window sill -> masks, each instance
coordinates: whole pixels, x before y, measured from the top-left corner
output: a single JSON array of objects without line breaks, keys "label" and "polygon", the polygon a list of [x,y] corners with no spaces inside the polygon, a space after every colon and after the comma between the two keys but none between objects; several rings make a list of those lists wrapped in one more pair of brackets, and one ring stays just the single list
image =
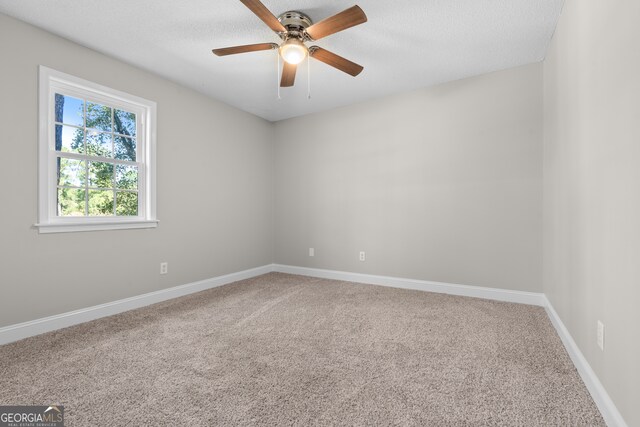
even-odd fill
[{"label": "window sill", "polygon": [[41,234],[54,233],[74,232],[97,231],[109,230],[132,229],[155,228],[157,227],[159,221],[155,220],[136,220],[132,221],[94,222],[72,223],[71,222],[63,223],[34,224]]}]

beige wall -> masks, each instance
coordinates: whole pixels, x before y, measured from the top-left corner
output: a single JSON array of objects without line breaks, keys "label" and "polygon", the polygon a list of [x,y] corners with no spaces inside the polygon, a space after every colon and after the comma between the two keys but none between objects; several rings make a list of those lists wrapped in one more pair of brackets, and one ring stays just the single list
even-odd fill
[{"label": "beige wall", "polygon": [[[534,64],[335,110],[276,123],[276,240],[275,261],[284,264],[539,292],[542,283],[542,64]],[[366,262],[358,261],[358,251],[366,251]],[[315,247],[315,257],[308,257],[308,247]]]},{"label": "beige wall", "polygon": [[[0,144],[2,148],[0,228],[0,326],[47,316],[271,263],[273,238],[272,125],[264,120],[224,105],[163,79],[0,14]],[[31,226],[36,222],[37,190],[37,72],[40,64],[158,102],[157,172],[158,176],[157,212],[160,223],[158,229],[90,232],[41,235]],[[158,264],[163,261],[169,261],[169,275],[160,276]]]},{"label": "beige wall", "polygon": [[[544,66],[545,125],[544,186],[544,291],[630,426],[640,425],[640,301],[640,26],[640,2],[628,0],[596,1],[567,0]],[[605,352],[596,346],[596,320],[605,323]]]}]

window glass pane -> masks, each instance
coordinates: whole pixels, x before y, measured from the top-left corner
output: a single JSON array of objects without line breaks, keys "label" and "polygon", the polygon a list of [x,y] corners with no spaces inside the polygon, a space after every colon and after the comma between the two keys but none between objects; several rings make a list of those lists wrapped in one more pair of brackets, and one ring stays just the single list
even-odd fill
[{"label": "window glass pane", "polygon": [[110,163],[98,162],[89,162],[89,186],[99,188],[113,188],[113,181],[114,165]]},{"label": "window glass pane", "polygon": [[116,215],[121,216],[138,216],[138,193],[132,192],[116,192]]},{"label": "window glass pane", "polygon": [[83,127],[84,125],[84,102],[83,100],[59,94],[55,94],[55,121],[61,123]]},{"label": "window glass pane", "polygon": [[82,129],[64,125],[55,125],[55,147],[56,151],[68,152],[84,154],[84,130]]},{"label": "window glass pane", "polygon": [[69,186],[82,187],[85,185],[86,169],[85,161],[65,158],[57,158],[57,172],[58,180],[57,184],[61,186]]},{"label": "window glass pane", "polygon": [[136,115],[132,113],[121,110],[115,109],[114,114],[114,132],[120,134],[136,137]]},{"label": "window glass pane", "polygon": [[111,132],[112,130],[112,109],[109,107],[95,103],[87,102],[86,125],[87,128],[91,128],[102,131]]},{"label": "window glass pane", "polygon": [[87,154],[92,155],[104,157],[112,157],[112,133],[107,133],[92,131],[88,131],[86,136],[86,140]]},{"label": "window glass pane", "polygon": [[116,159],[136,161],[136,142],[135,138],[131,138],[119,136],[115,136],[114,144],[115,154]]},{"label": "window glass pane", "polygon": [[58,188],[57,195],[57,206],[58,216],[85,216],[85,189]]},{"label": "window glass pane", "polygon": [[88,212],[89,216],[113,216],[114,199],[114,194],[112,190],[89,190],[88,207]]},{"label": "window glass pane", "polygon": [[138,170],[137,166],[116,165],[116,188],[121,189],[132,189],[137,190],[138,186]]}]

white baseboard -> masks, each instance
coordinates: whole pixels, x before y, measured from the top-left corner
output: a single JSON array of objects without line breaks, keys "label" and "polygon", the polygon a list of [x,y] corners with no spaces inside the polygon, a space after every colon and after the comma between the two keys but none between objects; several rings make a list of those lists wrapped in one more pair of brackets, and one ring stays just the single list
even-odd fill
[{"label": "white baseboard", "polygon": [[608,427],[627,427],[626,423],[607,392],[588,362],[573,339],[568,330],[551,304],[545,296],[545,308],[552,323],[561,339],[577,370],[586,386],[605,421]]},{"label": "white baseboard", "polygon": [[436,282],[328,270],[272,264],[259,267],[149,293],[73,311],[21,323],[0,328],[0,345],[112,315],[201,291],[275,271],[308,276],[400,288],[426,291],[536,305],[543,306],[546,300],[543,294]]},{"label": "white baseboard", "polygon": [[138,308],[201,291],[217,287],[234,282],[258,276],[273,271],[272,264],[263,266],[174,287],[99,305],[21,323],[0,328],[0,345],[63,328]]},{"label": "white baseboard", "polygon": [[390,277],[330,270],[274,264],[274,271],[328,279],[338,280],[406,289],[419,290],[423,291],[487,299],[540,306],[545,306],[546,300],[543,293],[539,293],[473,286],[421,280]]}]

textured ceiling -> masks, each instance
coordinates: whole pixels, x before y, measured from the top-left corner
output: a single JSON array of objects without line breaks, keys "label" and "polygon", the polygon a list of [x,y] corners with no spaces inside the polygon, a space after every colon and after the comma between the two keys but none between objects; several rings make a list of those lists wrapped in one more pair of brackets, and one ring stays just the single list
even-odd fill
[{"label": "textured ceiling", "polygon": [[311,59],[311,99],[307,99],[307,71],[306,62],[299,68],[295,87],[281,90],[281,100],[277,97],[276,50],[216,58],[211,52],[212,48],[264,42],[279,42],[278,37],[238,0],[179,0],[169,1],[147,0],[0,0],[0,11],[76,42],[156,73],[224,102],[272,121],[293,117],[422,87],[543,60],[564,0],[262,0],[276,16],[287,10],[300,10],[316,22],[358,3],[368,16],[367,23],[330,36],[314,43],[364,66],[364,71],[356,78]]}]

